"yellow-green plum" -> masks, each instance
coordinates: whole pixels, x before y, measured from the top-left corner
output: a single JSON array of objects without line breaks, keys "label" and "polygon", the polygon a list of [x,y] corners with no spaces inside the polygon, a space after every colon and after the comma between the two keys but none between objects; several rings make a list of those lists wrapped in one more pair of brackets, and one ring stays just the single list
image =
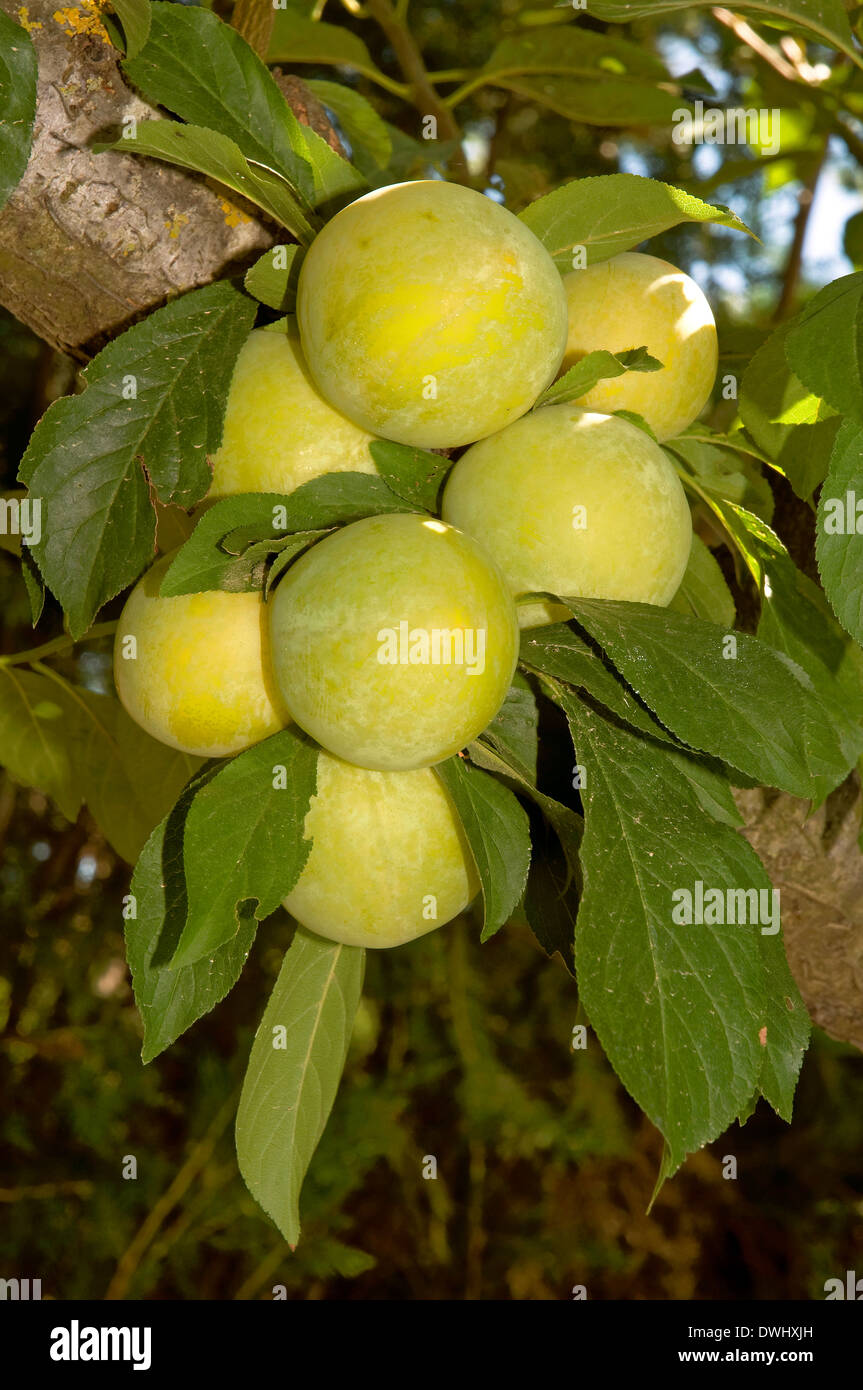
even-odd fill
[{"label": "yellow-green plum", "polygon": [[174,555],[163,557],[143,576],[128,599],[117,625],[114,654],[115,681],[120,700],[133,719],[155,738],[175,749],[205,757],[225,756],[236,753],[282,729],[291,721],[273,681],[269,660],[266,612],[260,594],[214,591],[163,598],[158,589]]},{"label": "yellow-green plum", "polygon": [[304,354],[318,386],[330,402],[364,428],[399,442],[431,448],[458,446],[489,435],[522,415],[557,374],[566,342],[566,295],[553,259],[532,232],[512,213],[483,195],[459,185],[432,180],[393,185],[367,194],[338,213],[316,237],[303,261],[298,284],[298,318]]},{"label": "yellow-green plum", "polygon": [[400,945],[447,923],[467,906],[480,888],[475,867],[459,818],[435,772],[430,769],[390,772],[365,770],[321,752],[318,761],[318,786],[305,821],[305,835],[314,842],[298,883],[283,904],[305,927],[331,940],[362,947],[390,947]]},{"label": "yellow-green plum", "polygon": [[366,769],[399,770],[425,767],[445,759],[478,735],[496,715],[510,685],[518,655],[518,624],[513,600],[498,568],[473,539],[429,516],[406,513],[370,517],[351,524],[315,545],[286,571],[269,603],[273,672],[285,705],[296,722],[327,750]]},{"label": "yellow-green plum", "polygon": [[329,404],[315,387],[304,360],[296,331],[283,323],[276,328],[253,330],[239,353],[228,396],[222,444],[212,460],[213,478],[207,501],[243,492],[272,492],[285,494],[319,475],[335,471],[377,472],[368,446],[374,438]]},{"label": "yellow-green plum", "polygon": [[717,333],[712,311],[701,289],[689,276],[664,260],[640,253],[625,253],[596,265],[571,272],[563,279],[568,301],[569,325],[564,372],[593,350],[606,349],[615,353],[645,345],[664,367],[653,373],[629,372],[620,377],[601,380],[582,400],[583,407],[605,413],[625,409],[643,416],[660,442],[673,437],[693,423],[709,399],[716,376],[718,361]]},{"label": "yellow-green plum", "polygon": [[[588,597],[668,605],[679,586],[688,561],[691,542],[691,516],[682,486],[666,454],[643,430],[624,420],[566,404],[544,407],[469,449],[453,468],[444,493],[443,518],[478,539],[497,561],[515,595],[548,592],[565,598]],[[519,609],[520,626],[535,626],[567,617],[563,609],[540,601]]]}]

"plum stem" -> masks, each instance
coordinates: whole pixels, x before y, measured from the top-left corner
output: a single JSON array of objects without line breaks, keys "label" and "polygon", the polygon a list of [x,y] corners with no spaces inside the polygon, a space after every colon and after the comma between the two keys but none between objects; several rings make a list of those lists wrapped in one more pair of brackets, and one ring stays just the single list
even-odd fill
[{"label": "plum stem", "polygon": [[117,620],[94,625],[81,639],[74,639],[68,634],[64,634],[42,645],[16,653],[0,656],[0,666],[36,663],[42,658],[72,648],[80,642],[92,641],[114,632],[117,626]]}]

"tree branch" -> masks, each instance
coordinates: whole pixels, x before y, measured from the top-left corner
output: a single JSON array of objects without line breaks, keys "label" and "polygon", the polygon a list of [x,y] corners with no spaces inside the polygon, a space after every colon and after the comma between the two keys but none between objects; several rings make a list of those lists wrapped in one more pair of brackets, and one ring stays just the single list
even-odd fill
[{"label": "tree branch", "polygon": [[799,74],[797,69],[769,44],[740,16],[723,7],[713,7],[712,14],[716,20],[734,33],[736,37],[766,62],[778,73],[788,81],[797,81]]},{"label": "tree branch", "polygon": [[434,116],[437,122],[440,137],[449,140],[460,140],[460,129],[451,110],[443,102],[430,80],[420,52],[408,28],[392,6],[389,0],[367,0],[366,8],[368,15],[376,21],[392,47],[409,88],[413,104],[421,114]]},{"label": "tree branch", "polygon": [[818,183],[828,151],[828,143],[825,139],[822,149],[810,174],[798,195],[798,210],[795,221],[793,237],[783,278],[782,291],[773,316],[773,323],[779,323],[793,312],[802,265],[804,246]]},{"label": "tree branch", "polygon": [[262,59],[266,59],[275,18],[275,10],[271,0],[236,0],[231,19],[231,24]]}]

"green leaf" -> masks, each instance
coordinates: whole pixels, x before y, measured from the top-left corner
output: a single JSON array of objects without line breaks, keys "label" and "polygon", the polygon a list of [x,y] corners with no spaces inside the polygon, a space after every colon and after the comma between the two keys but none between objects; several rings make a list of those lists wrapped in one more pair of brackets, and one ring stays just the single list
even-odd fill
[{"label": "green leaf", "polygon": [[368,101],[357,92],[341,84],[323,80],[309,80],[306,85],[335,117],[342,132],[350,145],[351,161],[367,180],[376,181],[383,170],[387,167],[392,156],[392,139],[387,125]]},{"label": "green leaf", "polygon": [[155,553],[155,521],[150,486],[162,502],[191,506],[203,496],[211,482],[205,456],[220,444],[225,405],[235,360],[254,320],[255,303],[225,281],[191,292],[150,315],[104,348],[83,372],[87,390],[52,404],[31,436],[18,476],[43,503],[43,537],[32,551],[44,579],[67,613],[71,635],[77,639],[86,631],[100,607],[134,581]]},{"label": "green leaf", "polygon": [[[859,67],[860,61],[847,16],[841,0],[744,0],[735,4],[734,9],[775,20],[783,20],[792,26],[806,31],[810,36],[851,56]],[[648,17],[652,19],[663,14],[713,8],[713,0],[590,0],[590,12],[595,19],[622,22]]]},{"label": "green leaf", "polygon": [[480,742],[489,745],[503,757],[526,785],[533,788],[536,784],[539,747],[539,707],[533,687],[521,671],[517,670],[501,709],[480,737]]},{"label": "green leaf", "polygon": [[682,223],[714,222],[754,235],[728,208],[706,203],[682,190],[639,175],[619,173],[574,180],[530,204],[519,216],[548,250],[563,271],[573,267],[573,249],[585,247],[587,264],[595,264],[632,248],[644,241]]},{"label": "green leaf", "polygon": [[184,825],[184,854],[188,904],[186,921],[170,963],[173,969],[191,965],[231,940],[243,924],[240,905],[254,900],[254,914],[260,921],[274,912],[295,885],[308,857],[312,842],[304,838],[304,822],[316,784],[318,749],[293,727],[282,731],[229,760],[195,796]]},{"label": "green leaf", "polygon": [[517,790],[529,796],[555,831],[566,856],[572,877],[578,878],[578,850],[581,834],[581,817],[571,808],[539,790],[536,785],[536,770],[539,747],[539,706],[530,685],[518,671],[503,706],[495,719],[467,751],[472,762],[514,783]]},{"label": "green leaf", "polygon": [[266,63],[310,63],[348,68],[376,80],[384,75],[377,68],[365,43],[357,36],[343,27],[309,19],[290,10],[276,10]]},{"label": "green leaf", "polygon": [[[229,587],[236,583],[235,573],[239,548],[228,550],[223,543],[225,538],[245,526],[252,538],[263,539],[274,535],[276,507],[287,503],[287,497],[274,494],[242,494],[219,500],[201,514],[190,537],[178,550],[162,579],[160,595],[169,597]],[[247,587],[253,589],[259,586],[251,580]]]},{"label": "green leaf", "polygon": [[286,537],[255,542],[246,546],[233,563],[223,582],[222,587],[233,592],[247,592],[262,590],[266,593],[274,582],[273,571],[277,559],[279,574],[306,549],[328,534],[327,529],[308,532],[298,532]]},{"label": "green leaf", "polygon": [[482,77],[516,76],[526,73],[558,73],[581,77],[595,77],[599,74],[649,76],[661,81],[669,81],[668,73],[662,60],[644,46],[606,34],[595,33],[577,25],[564,31],[542,32],[504,37],[497,45],[477,76]]},{"label": "green leaf", "polygon": [[589,392],[600,380],[621,376],[628,371],[649,372],[660,370],[663,364],[649,354],[645,346],[615,354],[604,349],[588,353],[545,391],[539,398],[533,408],[579,400]]},{"label": "green leaf", "polygon": [[[534,743],[537,739],[539,710],[532,692],[525,681],[525,696],[516,683],[511,687],[504,711],[466,751],[472,763],[513,783],[515,790],[528,795],[554,830],[567,859],[571,878],[578,878],[578,851],[581,835],[581,818],[577,812],[536,788]],[[526,693],[533,702],[533,713],[529,714]],[[524,728],[530,718],[533,722],[530,729]],[[524,757],[534,756],[533,766]]]},{"label": "green leaf", "polygon": [[[787,1077],[799,1064],[808,1034],[806,1015],[795,990],[785,1030],[778,1029],[773,975],[764,967],[759,938],[775,900],[763,898],[768,910],[756,925],[677,923],[672,916],[687,891],[695,902],[698,884],[720,891],[725,906],[728,890],[770,894],[770,884],[756,855],[739,833],[704,816],[686,779],[654,745],[598,717],[577,700],[563,696],[579,761],[586,769],[583,853],[584,892],[576,930],[576,962],[580,999],[618,1077],[667,1139],[672,1172],[692,1152],[718,1136],[736,1117],[762,1079],[766,1053],[773,1053],[772,1072]],[[767,1027],[766,1048],[759,1042],[762,1028]]]},{"label": "green leaf", "polygon": [[863,268],[863,212],[859,212],[852,215],[845,224],[843,235],[843,252],[857,269]]},{"label": "green leaf", "polygon": [[236,1124],[236,1142],[240,1171],[251,1193],[293,1247],[300,1235],[299,1197],[303,1179],[326,1124],[343,1071],[363,981],[365,950],[323,940],[299,927],[287,953],[254,1040],[242,1092]]},{"label": "green leaf", "polygon": [[528,818],[514,794],[495,778],[456,755],[436,765],[435,769],[454,804],[466,834],[481,882],[484,905],[484,919],[481,940],[486,941],[506,923],[520,900],[526,884],[531,852]]},{"label": "green leaf", "polygon": [[366,186],[361,173],[333,150],[321,136],[298,120],[268,69],[240,35],[208,10],[154,3],[150,38],[138,57],[123,64],[128,77],[145,95],[191,124],[210,129],[232,140],[248,160],[282,176],[310,209]]},{"label": "green leaf", "polygon": [[225,997],[239,977],[253,943],[258,924],[253,914],[247,913],[236,936],[211,955],[179,970],[152,964],[157,947],[166,953],[179,937],[186,919],[187,903],[183,859],[183,829],[189,808],[201,779],[192,784],[161,824],[153,831],[137,862],[130,889],[134,914],[126,919],[126,946],[136,1003],[144,1024],[143,1062],[150,1062]]},{"label": "green leaf", "polygon": [[155,825],[163,818],[194,771],[202,764],[200,759],[171,748],[150,736],[128,715],[118,699],[73,686],[56,677],[51,682],[63,696],[67,707],[74,706],[79,716],[80,733],[70,735],[75,738],[73,756],[82,796],[98,826],[117,853],[128,862],[133,864]]},{"label": "green leaf", "polygon": [[819,571],[826,595],[840,622],[857,642],[863,644],[863,430],[851,420],[844,422],[839,432],[818,505],[816,553]]},{"label": "green leaf", "polygon": [[756,636],[800,666],[809,678],[838,737],[844,757],[852,764],[860,754],[860,725],[863,720],[863,654],[838,623],[821,589],[797,569],[779,538],[760,518],[730,504],[712,503],[715,510],[750,571],[761,593],[761,613]]},{"label": "green leaf", "polygon": [[727,632],[733,629],[736,619],[735,603],[718,563],[710,550],[698,536],[693,535],[690,557],[679,589],[669,606],[676,611],[691,615],[715,623]]},{"label": "green leaf", "polygon": [[38,570],[28,548],[22,551],[22,576],[27,592],[30,605],[32,627],[36,627],[42,615],[45,601],[45,589]]},{"label": "green leaf", "polygon": [[276,245],[265,252],[245,274],[244,283],[246,290],[262,303],[285,314],[293,312],[296,304],[296,288],[301,259],[296,246]]},{"label": "green leaf", "polygon": [[[21,565],[20,574],[26,590],[30,606],[32,625],[35,629],[39,621],[44,607],[45,593],[38,571],[30,553],[29,544],[24,544],[16,527],[0,530],[0,550],[4,550],[18,559]],[[13,500],[19,502],[27,497],[26,489],[5,489],[0,492],[0,501]]]},{"label": "green leaf", "polygon": [[135,129],[111,144],[95,146],[97,152],[111,150],[148,156],[206,175],[251,201],[295,235],[306,246],[314,238],[314,231],[286,180],[278,173],[260,163],[250,163],[233,139],[200,126],[164,120],[149,120],[136,123]]},{"label": "green leaf", "polygon": [[734,634],[736,656],[725,658],[729,639],[714,624],[652,605],[565,598],[577,621],[605,650],[617,669],[666,727],[695,750],[718,757],[759,782],[804,798],[821,796],[838,784],[850,769],[846,756],[807,675],[794,663],[744,632]]},{"label": "green leaf", "polygon": [[[300,549],[293,549],[289,546],[276,554],[266,574],[264,581],[264,598],[268,600],[272,590],[284,572],[298,555]],[[304,536],[309,539],[313,536],[323,537],[327,532],[318,532],[314,533],[297,533],[297,537]]]},{"label": "green leaf", "polygon": [[798,496],[806,501],[824,478],[840,421],[837,417],[824,418],[823,401],[808,390],[790,368],[785,351],[788,334],[795,323],[790,322],[780,326],[756,352],[745,372],[740,385],[739,408],[744,425],[757,446],[782,469]]},{"label": "green leaf", "polygon": [[279,172],[310,206],[315,199],[315,184],[305,132],[263,62],[239,34],[210,11],[157,1],[151,5],[152,24],[148,42],[136,56],[122,63],[127,77],[145,96],[193,125],[206,127],[232,139],[247,158]]},{"label": "green leaf", "polygon": [[35,49],[29,33],[0,10],[0,209],[4,206],[25,172],[29,159],[37,96],[37,61]]},{"label": "green leaf", "polygon": [[214,587],[233,593],[267,591],[274,581],[275,559],[279,561],[279,573],[304,550],[330,532],[323,529],[261,539],[261,532],[266,529],[268,522],[262,525],[241,525],[220,538],[202,538],[202,544],[197,548],[191,544],[194,534],[185,544],[189,546],[188,555],[178,559],[180,563],[173,582],[165,572],[160,590],[162,596],[175,596],[175,588],[179,587],[181,593],[198,593]]},{"label": "green leaf", "polygon": [[541,26],[557,26],[568,25],[574,17],[569,7],[564,7],[558,4],[556,0],[534,0],[533,4],[528,0],[527,6],[520,8],[515,16],[517,24],[526,28],[535,28]]},{"label": "green leaf", "polygon": [[310,127],[300,124],[300,130],[304,143],[304,153],[312,169],[314,189],[311,199],[314,208],[348,196],[354,197],[368,189],[368,182],[359,169],[331,147],[327,141]]},{"label": "green leaf", "polygon": [[595,74],[592,79],[545,75],[498,76],[488,79],[491,83],[532,102],[537,102],[569,120],[604,127],[628,127],[634,125],[670,125],[677,111],[687,108],[680,97],[649,83]]},{"label": "green leaf", "polygon": [[[574,953],[576,923],[580,899],[579,882],[573,872],[571,854],[575,852],[575,844],[571,844],[569,854],[558,832],[547,818],[534,812],[531,818],[531,859],[524,899],[524,913],[532,932],[549,958],[558,952],[570,975],[575,974]],[[579,826],[578,846],[581,839],[581,820],[572,813]]]},{"label": "green leaf", "polygon": [[332,1238],[316,1234],[312,1247],[304,1251],[305,1266],[316,1279],[329,1279],[335,1277],[346,1279],[355,1279],[377,1266],[377,1260],[372,1255]]},{"label": "green leaf", "polygon": [[538,706],[528,683],[517,672],[517,681],[511,688],[503,712],[467,751],[472,763],[514,785],[514,789],[530,797],[536,809],[530,818],[531,859],[524,896],[524,914],[537,940],[550,957],[558,951],[569,973],[574,973],[574,928],[580,884],[579,850],[584,822],[575,811],[536,789],[535,776]]},{"label": "green leaf", "polygon": [[768,482],[755,459],[722,436],[714,435],[703,427],[699,427],[696,434],[685,432],[671,440],[665,448],[681,475],[684,484],[691,477],[697,480],[699,494],[707,493],[709,497],[733,503],[757,514],[767,521],[771,519],[774,506],[773,495]]},{"label": "green leaf", "polygon": [[713,819],[733,828],[742,826],[743,819],[737,807],[728,777],[734,776],[739,786],[744,780],[729,769],[723,769],[721,764],[709,759],[698,758],[681,749],[669,748],[666,755],[671,758],[690,783],[701,809]]},{"label": "green leaf", "polygon": [[0,664],[0,761],[14,781],[41,791],[55,801],[66,818],[74,823],[79,812],[82,798],[73,760],[72,745],[69,736],[70,712],[46,677],[14,666]]},{"label": "green leaf", "polygon": [[126,43],[125,53],[127,58],[134,58],[146,44],[151,26],[151,11],[150,0],[111,0],[111,7],[121,21]]},{"label": "green leaf", "polygon": [[520,661],[530,669],[563,681],[577,689],[585,690],[608,710],[629,725],[653,738],[672,744],[677,742],[674,737],[636,697],[599,650],[591,646],[568,624],[549,624],[542,627],[523,631],[521,637]]},{"label": "green leaf", "polygon": [[407,446],[390,441],[382,440],[370,443],[370,450],[379,473],[393,493],[413,506],[433,512],[438,512],[438,498],[445,479],[452,466],[451,460],[427,450]]},{"label": "green leaf", "polygon": [[759,1091],[780,1117],[790,1124],[796,1086],[811,1031],[810,1021],[796,982],[790,970],[781,934],[772,936],[759,934],[758,938],[766,992],[765,1029],[765,1043],[761,1043],[762,1065],[759,1080]]},{"label": "green leaf", "polygon": [[132,864],[151,831],[168,810],[200,760],[172,749],[152,738],[131,719],[115,697],[97,693],[69,683],[55,673],[36,673],[0,664],[0,759],[16,782],[39,788],[53,799],[68,819],[74,822],[83,801],[110,844],[120,856]]},{"label": "green leaf", "polygon": [[839,413],[863,425],[863,272],[856,272],[833,282],[817,294],[790,329],[785,340],[785,350],[790,367],[804,385],[817,396],[822,397]]},{"label": "green leaf", "polygon": [[626,420],[647,434],[653,441],[658,443],[657,436],[644,418],[636,412],[625,410],[615,410],[611,414]]},{"label": "green leaf", "polygon": [[[192,534],[178,552],[163,578],[159,593],[168,596],[228,587],[236,581],[236,557],[250,542],[297,533],[309,533],[383,512],[402,512],[414,510],[410,504],[395,496],[383,479],[371,474],[343,472],[323,475],[299,486],[292,494],[242,494],[220,500],[202,514]],[[223,544],[229,536],[233,551]],[[256,581],[249,581],[249,588],[260,587]]]},{"label": "green leaf", "polygon": [[276,498],[285,511],[279,513],[279,529],[289,532],[316,527],[327,527],[350,522],[370,515],[409,511],[414,509],[393,492],[383,479],[373,474],[344,471],[320,476],[301,485],[290,494]]},{"label": "green leaf", "polygon": [[522,633],[521,658],[524,664],[543,675],[550,675],[585,693],[592,703],[597,702],[608,712],[642,734],[665,745],[665,753],[691,783],[699,802],[708,813],[727,824],[736,825],[741,822],[728,783],[732,775],[737,786],[747,784],[749,780],[736,769],[725,767],[716,759],[699,757],[681,745],[675,737],[636,696],[599,650],[590,647],[575,631],[572,625],[551,625]]},{"label": "green leaf", "polygon": [[717,511],[745,559],[761,594],[762,607],[757,635],[771,646],[783,652],[807,672],[821,699],[830,707],[831,719],[843,739],[847,740],[846,755],[853,758],[858,736],[857,727],[863,719],[863,655],[837,621],[822,590],[796,567],[778,536],[758,518],[740,508],[726,505]]}]

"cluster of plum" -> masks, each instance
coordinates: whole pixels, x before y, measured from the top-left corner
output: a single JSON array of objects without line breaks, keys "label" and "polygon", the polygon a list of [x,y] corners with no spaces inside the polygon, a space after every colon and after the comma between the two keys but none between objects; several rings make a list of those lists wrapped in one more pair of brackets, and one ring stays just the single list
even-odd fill
[{"label": "cluster of plum", "polygon": [[[134,719],[164,744],[204,757],[233,755],[294,722],[320,745],[317,791],[305,821],[312,852],[285,906],[304,926],[330,939],[363,946],[397,946],[454,918],[479,891],[476,870],[461,824],[433,767],[472,741],[497,715],[515,673],[520,628],[557,621],[568,612],[540,595],[583,596],[669,604],[680,584],[691,549],[691,517],[677,473],[656,441],[616,410],[640,414],[660,441],[689,426],[709,399],[717,367],[716,328],[706,299],[690,278],[656,257],[630,253],[564,275],[527,225],[494,201],[462,186],[424,180],[388,187],[360,198],[328,221],[304,257],[298,283],[296,316],[251,333],[236,363],[207,504],[249,491],[284,495],[325,472],[376,472],[369,445],[376,439],[460,453],[445,484],[441,517],[405,512],[372,516],[337,528],[298,555],[264,601],[262,593],[211,591],[169,598],[159,592],[171,555],[160,558],[132,591],[118,625],[114,671],[119,696]],[[644,346],[663,363],[662,370],[601,380],[580,402],[533,407],[548,386],[590,351]]]}]

